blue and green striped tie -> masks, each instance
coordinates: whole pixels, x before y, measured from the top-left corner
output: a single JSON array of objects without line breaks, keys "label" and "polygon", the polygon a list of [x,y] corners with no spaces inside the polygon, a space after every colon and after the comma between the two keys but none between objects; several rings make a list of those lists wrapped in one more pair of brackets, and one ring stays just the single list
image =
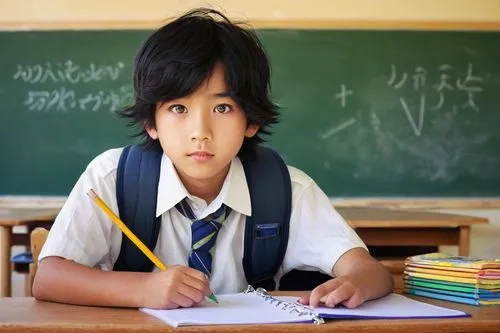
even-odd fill
[{"label": "blue and green striped tie", "polygon": [[210,277],[211,275],[213,250],[218,233],[224,221],[231,211],[223,204],[217,211],[200,220],[196,220],[195,216],[185,198],[176,205],[177,210],[186,217],[192,220],[191,228],[192,232],[192,241],[191,252],[188,260],[189,266],[198,270]]}]

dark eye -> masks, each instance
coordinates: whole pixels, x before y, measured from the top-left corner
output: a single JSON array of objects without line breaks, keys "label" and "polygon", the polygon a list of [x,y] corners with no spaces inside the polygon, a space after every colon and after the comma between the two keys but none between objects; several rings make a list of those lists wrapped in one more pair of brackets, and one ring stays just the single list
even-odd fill
[{"label": "dark eye", "polygon": [[188,112],[187,111],[187,108],[185,106],[177,104],[170,106],[169,109],[171,112],[179,114]]},{"label": "dark eye", "polygon": [[215,107],[214,111],[218,113],[226,113],[230,111],[232,109],[230,105],[226,104],[220,104]]}]

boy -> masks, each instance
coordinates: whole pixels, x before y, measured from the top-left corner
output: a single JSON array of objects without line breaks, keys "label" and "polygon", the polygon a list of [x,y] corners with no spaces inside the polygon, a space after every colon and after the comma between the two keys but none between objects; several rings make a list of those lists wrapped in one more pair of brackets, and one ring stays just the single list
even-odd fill
[{"label": "boy", "polygon": [[[76,304],[131,307],[172,308],[194,306],[210,294],[242,292],[247,285],[242,265],[244,225],[246,216],[251,214],[250,198],[241,159],[250,158],[261,138],[278,119],[278,109],[269,99],[269,64],[264,51],[254,32],[235,25],[216,10],[200,9],[188,13],[154,32],[141,48],[135,60],[134,79],[135,96],[133,104],[120,113],[139,128],[146,148],[163,150],[156,213],[162,219],[159,236],[154,252],[168,267],[167,271],[141,272],[111,271],[120,251],[122,233],[85,194],[93,187],[114,212],[118,212],[115,188],[117,165],[122,149],[112,149],[95,158],[78,180],[53,226],[40,256],[40,263],[33,288],[36,299]],[[386,269],[369,255],[363,243],[333,208],[328,198],[305,173],[288,166],[292,187],[292,207],[287,251],[275,281],[292,269],[318,270],[336,277],[316,287],[307,297],[302,298],[303,304],[334,306],[340,303],[348,307],[357,307],[365,301],[385,295],[392,290],[392,277]],[[213,251],[213,262],[205,272],[191,268],[191,222],[183,208],[190,210],[198,220],[214,213],[224,215]]]}]

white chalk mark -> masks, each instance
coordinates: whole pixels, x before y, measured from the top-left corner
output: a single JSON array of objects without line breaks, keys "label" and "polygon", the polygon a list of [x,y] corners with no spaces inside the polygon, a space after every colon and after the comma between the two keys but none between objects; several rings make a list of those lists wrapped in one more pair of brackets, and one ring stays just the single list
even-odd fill
[{"label": "white chalk mark", "polygon": [[356,119],[354,118],[352,118],[331,129],[325,133],[321,135],[321,138],[324,140],[337,133],[356,123]]},{"label": "white chalk mark", "polygon": [[395,82],[396,76],[396,66],[393,64],[391,64],[391,76],[388,82],[387,83],[388,86],[390,86]]},{"label": "white chalk mark", "polygon": [[396,89],[400,89],[403,86],[406,81],[408,76],[407,73],[403,73],[403,76],[400,82],[399,83],[394,85],[395,90]]},{"label": "white chalk mark", "polygon": [[403,109],[408,120],[416,136],[420,136],[423,128],[423,125],[425,113],[425,95],[421,95],[420,108],[419,112],[418,127],[414,120],[408,107],[404,99],[400,97],[400,101],[403,107]]},{"label": "white chalk mark", "polygon": [[421,96],[420,106],[419,121],[419,128],[420,132],[422,131],[423,127],[424,118],[425,114],[425,96],[423,93]]}]

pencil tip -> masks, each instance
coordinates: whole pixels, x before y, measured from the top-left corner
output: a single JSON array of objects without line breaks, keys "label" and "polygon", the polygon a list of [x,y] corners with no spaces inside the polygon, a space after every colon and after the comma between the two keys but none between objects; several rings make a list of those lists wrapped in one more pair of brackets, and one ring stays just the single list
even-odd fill
[{"label": "pencil tip", "polygon": [[219,303],[215,295],[212,293],[209,297],[211,300],[217,304]]}]

